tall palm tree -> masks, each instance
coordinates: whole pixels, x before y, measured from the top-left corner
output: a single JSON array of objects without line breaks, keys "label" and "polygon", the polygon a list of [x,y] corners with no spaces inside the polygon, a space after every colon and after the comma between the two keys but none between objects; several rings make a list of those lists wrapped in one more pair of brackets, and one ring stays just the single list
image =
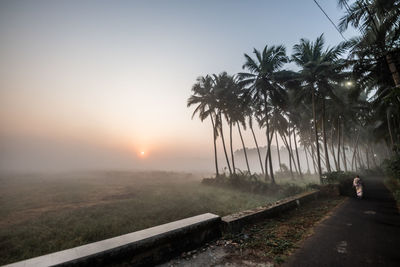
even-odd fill
[{"label": "tall palm tree", "polygon": [[[243,96],[243,91],[241,85],[238,81],[236,77],[232,76],[228,76],[229,80],[229,85],[226,89],[224,96],[224,98],[226,109],[226,116],[230,123],[230,128],[232,131],[232,127],[236,125],[237,127],[243,150],[248,173],[251,174],[251,171],[249,165],[246,148],[243,137],[240,125],[242,125],[244,130],[246,127],[246,121],[245,117],[249,103],[248,104],[249,99],[244,97]],[[234,162],[233,157],[233,150],[231,145],[232,162]],[[231,136],[231,143],[232,141],[232,134]]]},{"label": "tall palm tree", "polygon": [[[224,115],[226,119],[228,119],[227,114],[227,109],[226,92],[229,91],[230,79],[225,71],[219,74],[220,75],[213,74],[213,88],[214,96],[216,100],[217,117],[219,133],[220,133],[223,146],[224,153],[230,176],[235,172],[234,160],[233,156],[232,147],[232,142],[231,143],[232,166],[233,164],[232,169],[230,163],[226,148],[225,139],[223,129],[223,119],[222,115]],[[230,140],[232,141],[232,136]]]},{"label": "tall palm tree", "polygon": [[217,151],[216,142],[218,135],[217,117],[215,112],[216,104],[216,100],[213,94],[213,82],[212,78],[208,75],[204,77],[198,77],[196,83],[192,87],[192,94],[189,98],[187,102],[187,106],[197,105],[193,113],[192,118],[198,113],[201,121],[203,121],[208,117],[210,118],[212,125],[213,132],[214,154],[215,168],[217,177],[219,176],[219,172],[217,155]]},{"label": "tall palm tree", "polygon": [[[293,49],[292,60],[301,68],[300,73],[303,84],[303,95],[308,98],[309,94],[311,94],[311,98],[313,113],[313,123],[316,146],[317,154],[318,170],[320,178],[322,173],[318,131],[316,108],[317,100],[322,99],[322,115],[323,125],[325,125],[325,101],[327,96],[331,96],[333,94],[332,85],[333,79],[339,78],[339,75],[344,66],[344,61],[339,59],[340,55],[345,52],[347,46],[343,43],[337,46],[324,50],[324,38],[322,33],[314,42],[312,42],[306,39],[301,39],[299,44],[294,45]],[[323,128],[325,160],[328,171],[330,171],[329,158],[327,147],[325,126]]]},{"label": "tall palm tree", "polygon": [[239,73],[239,77],[244,85],[248,85],[249,94],[250,94],[254,102],[259,103],[259,105],[263,107],[266,130],[267,144],[267,156],[269,159],[269,166],[271,179],[272,183],[275,183],[271,153],[270,122],[270,113],[275,105],[279,104],[283,90],[279,83],[277,81],[276,76],[284,64],[288,62],[288,59],[286,55],[286,50],[284,46],[280,45],[278,46],[265,46],[262,52],[261,52],[254,48],[255,59],[246,54],[244,55],[246,60],[242,68],[250,71],[246,73]]}]

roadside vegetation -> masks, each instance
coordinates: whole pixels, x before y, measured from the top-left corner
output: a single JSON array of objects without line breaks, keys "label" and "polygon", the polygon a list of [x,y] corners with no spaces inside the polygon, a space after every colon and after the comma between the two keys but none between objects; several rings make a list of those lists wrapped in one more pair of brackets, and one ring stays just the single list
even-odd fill
[{"label": "roadside vegetation", "polygon": [[383,165],[385,170],[386,177],[385,181],[385,185],[390,189],[393,194],[393,195],[397,202],[399,208],[400,206],[400,154],[389,159],[385,161]]},{"label": "roadside vegetation", "polygon": [[309,177],[300,181],[299,180],[283,179],[279,179],[277,183],[272,184],[264,181],[261,175],[257,174],[248,175],[244,174],[236,174],[229,177],[222,175],[215,178],[204,178],[202,181],[203,184],[208,185],[224,188],[228,188],[237,190],[242,192],[246,192],[255,194],[266,195],[273,195],[277,194],[283,197],[291,196],[310,190],[315,189],[318,183],[315,177]]}]

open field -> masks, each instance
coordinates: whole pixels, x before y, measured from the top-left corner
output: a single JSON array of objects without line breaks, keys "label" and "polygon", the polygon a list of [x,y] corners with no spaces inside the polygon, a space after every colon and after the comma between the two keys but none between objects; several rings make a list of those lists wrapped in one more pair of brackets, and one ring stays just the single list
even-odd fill
[{"label": "open field", "polygon": [[0,179],[0,264],[8,263],[104,239],[164,223],[207,212],[224,215],[262,205],[280,199],[280,195],[266,196],[240,192],[224,188],[217,188],[204,185],[200,183],[202,176],[193,174],[168,172],[127,172],[105,171],[97,172],[53,174],[37,174],[21,175],[1,174]]}]

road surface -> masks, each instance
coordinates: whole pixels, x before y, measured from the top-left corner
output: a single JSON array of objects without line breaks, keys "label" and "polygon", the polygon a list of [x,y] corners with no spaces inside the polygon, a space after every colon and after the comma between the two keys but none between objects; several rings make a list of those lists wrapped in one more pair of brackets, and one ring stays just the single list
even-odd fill
[{"label": "road surface", "polygon": [[317,226],[314,230],[315,233],[301,244],[301,248],[296,251],[288,260],[284,266],[289,267],[297,266],[302,267],[321,267],[330,266],[334,267],[349,266],[353,267],[360,266],[400,266],[400,216],[393,197],[383,184],[383,180],[379,178],[372,178],[368,179],[363,179],[365,186],[365,198],[360,200],[353,197],[350,198],[332,214],[332,216]]}]

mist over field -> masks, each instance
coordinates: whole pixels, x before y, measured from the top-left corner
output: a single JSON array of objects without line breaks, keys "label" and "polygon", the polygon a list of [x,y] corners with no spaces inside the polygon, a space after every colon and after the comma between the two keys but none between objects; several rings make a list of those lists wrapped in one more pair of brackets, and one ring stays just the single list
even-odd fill
[{"label": "mist over field", "polygon": [[[82,170],[148,170],[146,171],[158,170],[196,172],[202,172],[211,173],[213,170],[213,161],[212,154],[202,156],[178,154],[165,155],[163,156],[152,155],[145,159],[135,155],[130,151],[125,151],[116,148],[69,141],[70,142],[45,139],[3,138],[0,141],[0,170],[11,172],[49,172],[60,171],[64,172]],[[250,168],[254,172],[261,173],[258,155],[255,148],[247,148],[248,152]],[[246,170],[246,165],[243,150],[235,150],[237,165],[236,167],[241,170]],[[307,163],[304,150],[300,148],[298,153],[303,173],[307,171]],[[289,168],[288,150],[281,146],[280,151],[281,162]],[[279,170],[278,156],[276,146],[272,146],[273,165],[275,170]],[[221,172],[225,170],[224,159],[221,155],[219,158]],[[265,159],[266,151],[265,147],[261,147],[260,151],[263,164]],[[315,172],[310,158],[309,157],[309,167],[311,172]]]},{"label": "mist over field", "polygon": [[212,170],[212,158],[206,156],[186,155],[182,153],[174,153],[170,155],[150,155],[144,159],[131,151],[126,149],[121,149],[116,147],[94,144],[72,140],[56,140],[49,138],[2,137],[0,140],[0,170],[11,172],[43,172],[87,170],[164,170],[206,172]]},{"label": "mist over field", "polygon": [[[106,146],[88,142],[84,142],[77,140],[57,140],[48,138],[4,137],[0,138],[0,170],[4,172],[22,172],[26,173],[33,172],[58,172],[97,170],[119,170],[123,171],[130,170],[137,170],[146,171],[161,170],[183,172],[210,173],[214,172],[213,165],[213,160],[211,148],[205,153],[200,152],[198,156],[194,150],[192,153],[184,152],[171,152],[170,155],[163,154],[149,155],[146,157],[142,157],[129,150],[111,146]],[[252,147],[246,147],[251,172],[262,173],[256,148]],[[298,150],[301,169],[304,174],[308,169],[311,173],[315,172],[312,159],[308,154],[308,165],[305,152],[300,146]],[[236,162],[236,168],[243,171],[247,169],[243,149],[237,148],[234,153]],[[284,146],[280,146],[280,153],[281,163],[290,168],[288,151]],[[274,170],[279,171],[280,169],[276,146],[272,145],[271,150]],[[227,172],[225,160],[221,152],[218,158],[220,165],[220,173]],[[260,147],[261,160],[265,165],[266,150],[264,146]],[[346,154],[349,159],[353,153],[347,151]],[[333,162],[332,154],[329,154],[331,162]],[[293,171],[296,169],[293,165]]]}]

